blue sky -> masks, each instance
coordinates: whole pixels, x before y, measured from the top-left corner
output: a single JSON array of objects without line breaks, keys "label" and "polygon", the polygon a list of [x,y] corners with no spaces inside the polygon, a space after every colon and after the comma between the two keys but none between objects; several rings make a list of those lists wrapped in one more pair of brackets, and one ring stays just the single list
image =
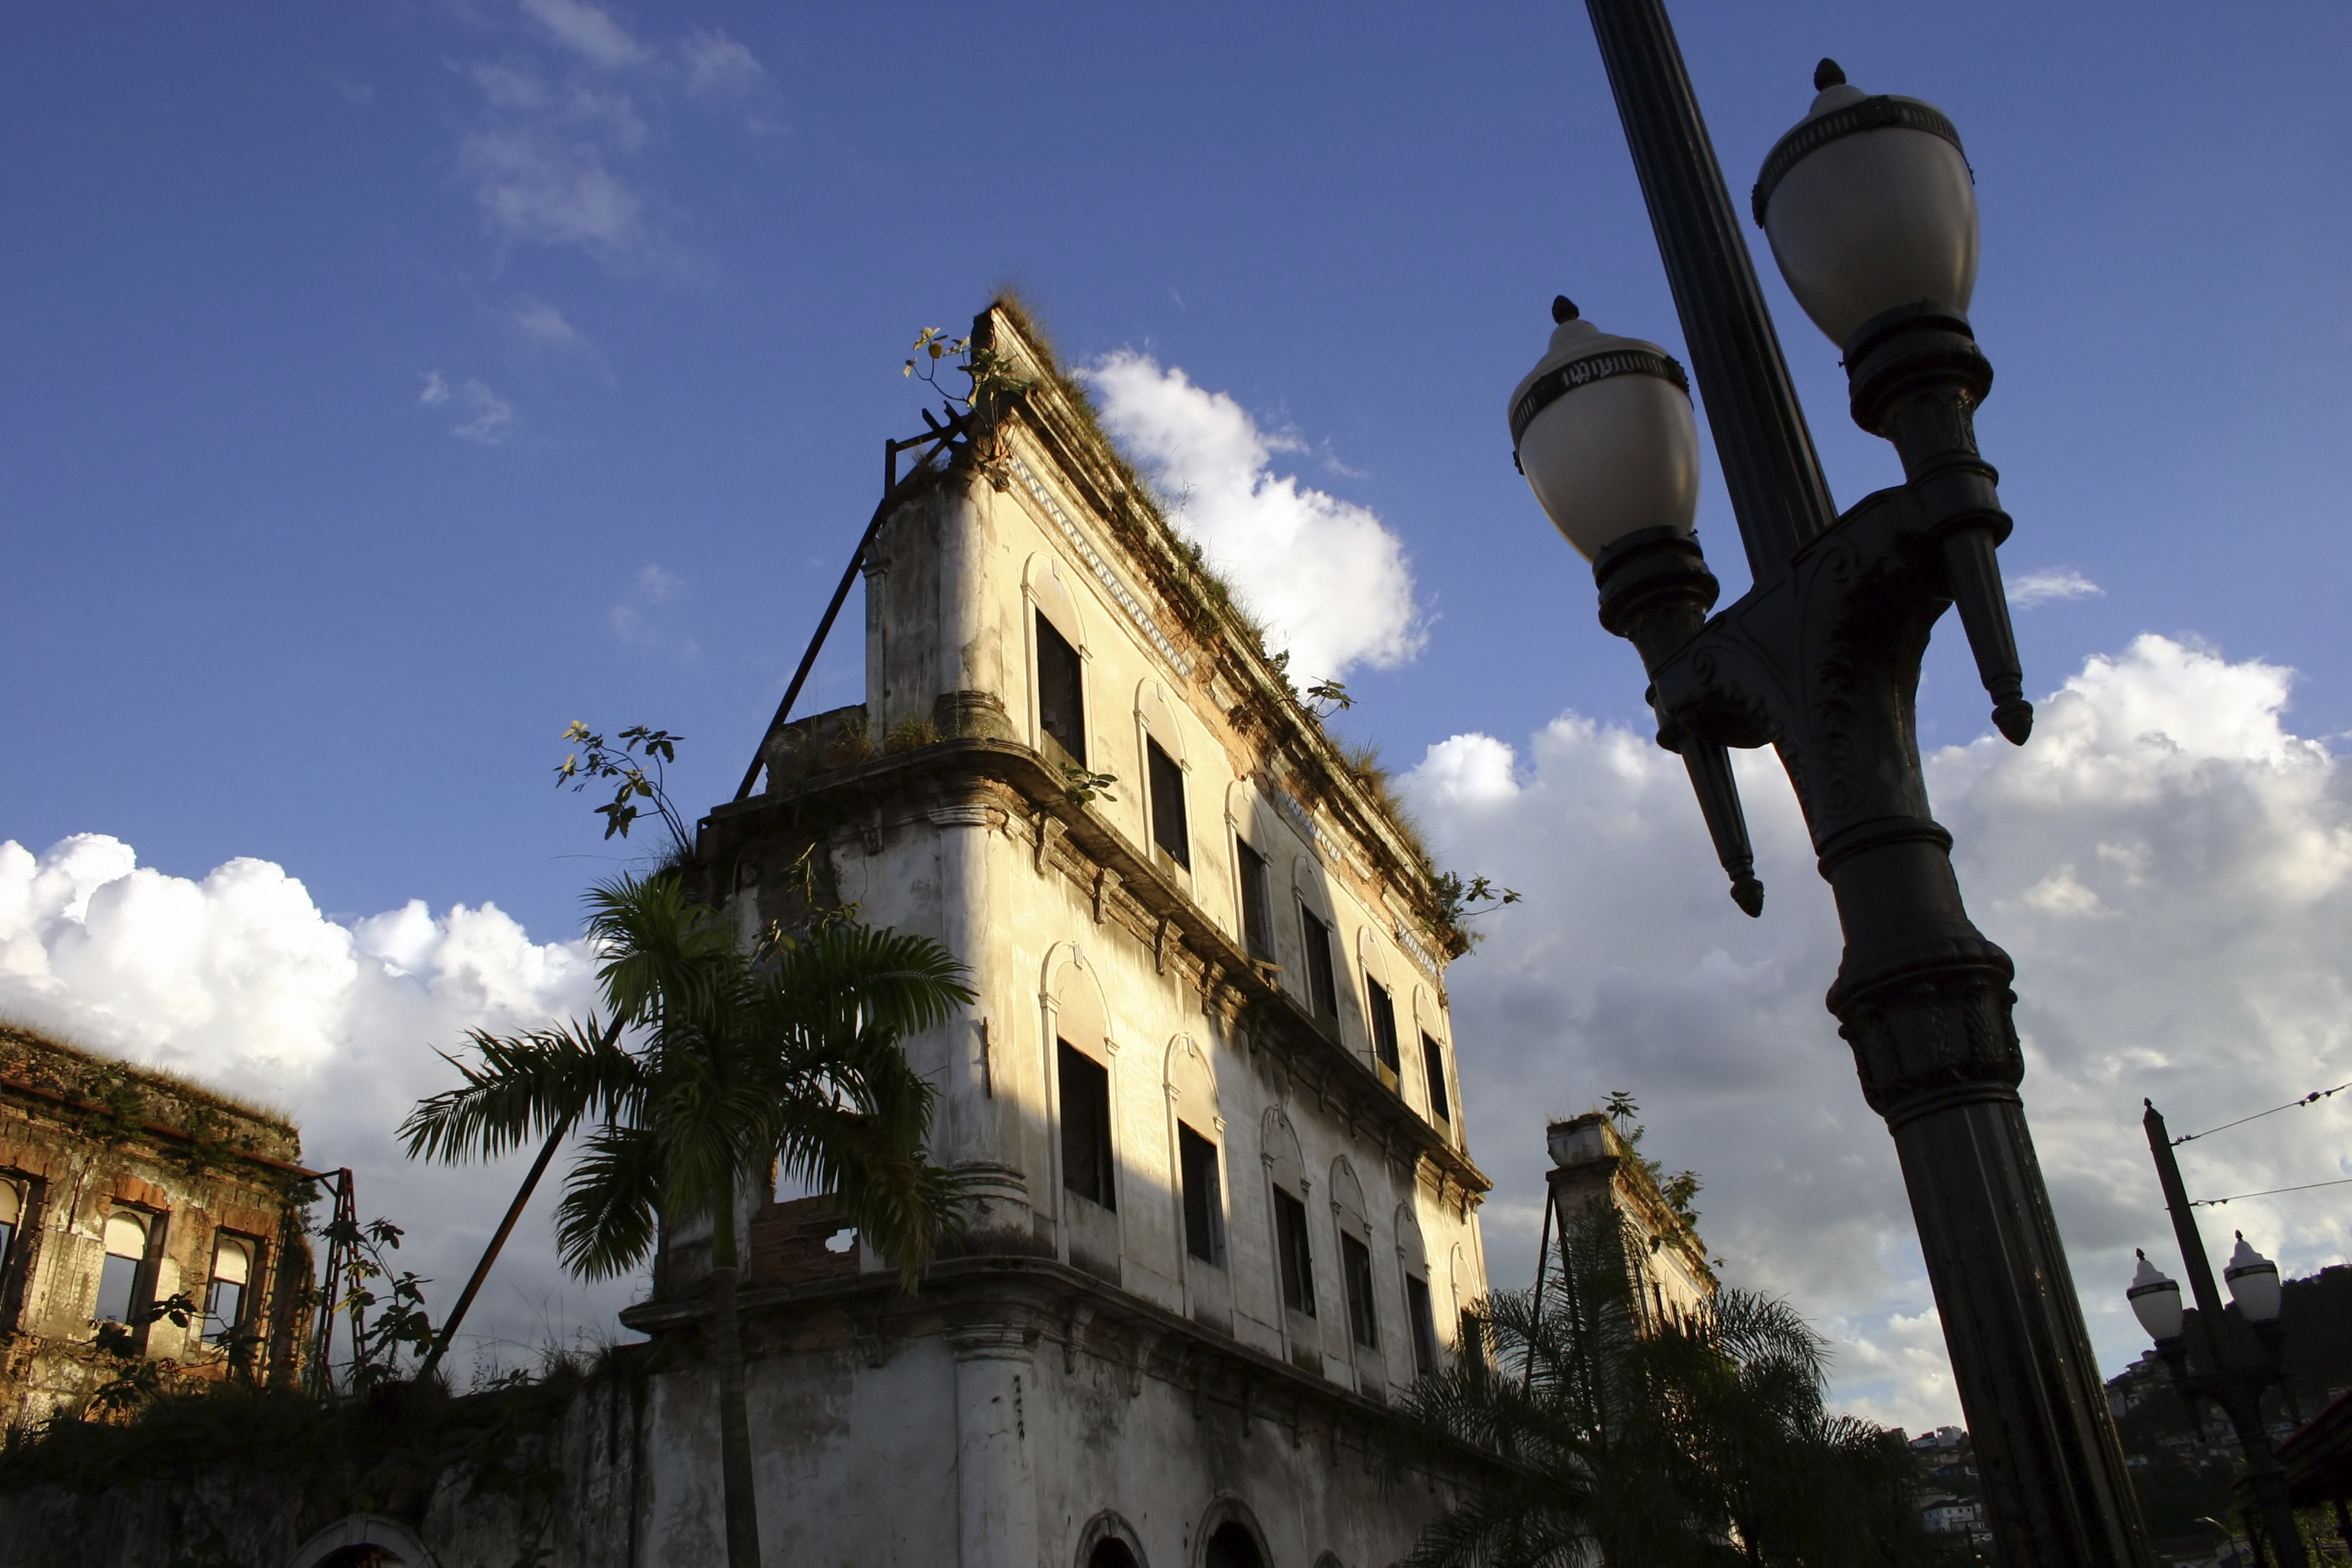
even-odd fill
[{"label": "blue sky", "polygon": [[[495,901],[544,943],[573,932],[578,889],[610,865],[585,808],[548,785],[567,720],[682,731],[681,798],[712,804],[730,793],[877,491],[881,439],[918,423],[899,363],[918,327],[961,327],[1000,282],[1024,289],[1073,362],[1132,351],[1230,397],[1278,442],[1274,470],[1372,513],[1402,542],[1424,636],[1416,658],[1348,672],[1359,706],[1339,722],[1408,767],[1457,734],[1524,747],[1566,710],[1605,726],[1641,719],[1639,667],[1593,623],[1590,575],[1545,525],[1510,464],[1504,399],[1545,342],[1549,298],[1565,289],[1606,330],[1682,343],[1587,21],[1579,6],[881,7],[457,4],[34,8],[12,16],[1,60],[0,507],[11,549],[0,586],[0,710],[16,742],[0,832],[37,852],[76,832],[117,836],[161,872],[194,879],[241,855],[281,865],[330,916]],[[2296,673],[2289,727],[2305,739],[2352,730],[2352,669],[2336,608],[2352,555],[2339,455],[2352,394],[2344,8],[1681,4],[1675,14],[1734,192],[1807,104],[1813,60],[1833,54],[1858,85],[1934,100],[1959,125],[1979,181],[1985,262],[1972,315],[2000,378],[1978,426],[2018,529],[2003,553],[2011,577],[2070,571],[2097,589],[2020,612],[2029,691],[2039,695],[2145,632]],[[1847,421],[1836,354],[1788,300],[1759,244],[1767,289],[1840,501],[1896,479],[1892,453]],[[1984,703],[1956,634],[1930,654],[1922,741],[1959,745],[1984,732]],[[1742,566],[1709,450],[1700,533],[1729,593]],[[853,700],[861,681],[851,636],[821,664],[812,705]]]}]

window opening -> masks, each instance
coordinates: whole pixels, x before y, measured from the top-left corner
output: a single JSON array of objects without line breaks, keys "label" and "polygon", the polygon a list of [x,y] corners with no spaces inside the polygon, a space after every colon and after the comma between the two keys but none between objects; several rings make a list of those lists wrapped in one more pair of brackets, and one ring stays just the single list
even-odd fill
[{"label": "window opening", "polygon": [[1062,1128],[1063,1176],[1065,1188],[1107,1209],[1116,1209],[1111,1143],[1108,1069],[1065,1041],[1057,1040]]},{"label": "window opening", "polygon": [[1438,1371],[1438,1349],[1430,1287],[1425,1279],[1409,1276],[1406,1279],[1406,1292],[1412,1326],[1416,1373],[1423,1376]]},{"label": "window opening", "polygon": [[1278,1185],[1274,1190],[1277,1245],[1283,1296],[1286,1306],[1312,1318],[1316,1313],[1311,1252],[1305,1206],[1300,1199]]},{"label": "window opening", "polygon": [[1036,614],[1039,710],[1040,730],[1059,746],[1072,763],[1083,767],[1087,760],[1084,730],[1082,661],[1076,650],[1041,611]]},{"label": "window opening", "polygon": [[253,1271],[253,1249],[250,1242],[224,1235],[216,1238],[212,1268],[205,1299],[205,1338],[213,1343],[225,1343],[232,1339],[244,1321],[245,1303]]},{"label": "window opening", "polygon": [[1377,1348],[1379,1343],[1374,1302],[1371,1256],[1364,1240],[1343,1231],[1340,1239],[1342,1267],[1351,1334],[1358,1344],[1367,1348]]},{"label": "window opening", "polygon": [[142,1218],[123,1210],[108,1216],[103,1232],[105,1253],[94,1320],[128,1322],[138,1304],[135,1298],[148,1242],[148,1230]]},{"label": "window opening", "polygon": [[1230,1521],[1218,1527],[1209,1539],[1204,1555],[1204,1568],[1264,1568],[1265,1559],[1248,1529],[1237,1521]]},{"label": "window opening", "polygon": [[1146,738],[1147,765],[1154,843],[1180,865],[1189,869],[1189,839],[1184,802],[1182,769],[1156,741]]},{"label": "window opening", "polygon": [[1338,1016],[1337,987],[1331,952],[1331,927],[1302,904],[1301,910],[1310,997],[1317,1016],[1336,1019]]},{"label": "window opening", "polygon": [[1212,1264],[1223,1264],[1222,1200],[1216,1144],[1187,1124],[1179,1122],[1178,1137],[1186,1247],[1191,1256]]},{"label": "window opening", "polygon": [[1422,1047],[1431,1108],[1435,1121],[1450,1124],[1450,1109],[1443,1047],[1434,1037],[1425,1032],[1422,1036]]},{"label": "window opening", "polygon": [[1099,1542],[1089,1553],[1087,1568],[1139,1568],[1137,1558],[1131,1549],[1115,1537]]},{"label": "window opening", "polygon": [[1275,961],[1268,869],[1266,862],[1246,841],[1237,838],[1242,899],[1242,914],[1245,943],[1252,957],[1268,962]]},{"label": "window opening", "polygon": [[16,1237],[22,1221],[25,1200],[23,1189],[12,1181],[0,1180],[0,1279],[5,1279],[5,1272],[14,1257]]},{"label": "window opening", "polygon": [[1401,1051],[1394,1007],[1390,992],[1378,982],[1368,979],[1367,984],[1375,1055],[1381,1065],[1392,1078],[1401,1074]]}]

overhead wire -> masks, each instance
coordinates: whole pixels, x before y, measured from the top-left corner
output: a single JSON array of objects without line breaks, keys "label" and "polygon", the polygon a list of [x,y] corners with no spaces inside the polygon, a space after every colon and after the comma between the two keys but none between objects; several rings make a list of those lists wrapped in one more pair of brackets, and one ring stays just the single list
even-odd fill
[{"label": "overhead wire", "polygon": [[2219,1206],[2238,1200],[2352,1184],[2352,1177],[2267,1190],[2216,1199],[2191,1200],[2190,1206]]},{"label": "overhead wire", "polygon": [[2352,1087],[2352,1081],[2322,1090],[2315,1090],[2294,1100],[2219,1126],[2172,1139],[2172,1143],[2176,1146],[2240,1126],[2287,1110],[2299,1108],[2317,1102]]}]

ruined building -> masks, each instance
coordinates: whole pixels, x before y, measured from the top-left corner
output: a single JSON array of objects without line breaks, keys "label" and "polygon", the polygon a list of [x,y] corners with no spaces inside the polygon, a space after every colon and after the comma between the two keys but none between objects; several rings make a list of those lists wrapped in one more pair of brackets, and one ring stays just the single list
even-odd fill
[{"label": "ruined building", "polygon": [[[1476,1208],[1489,1184],[1466,1152],[1444,969],[1458,946],[1424,857],[1369,772],[1350,767],[1194,552],[1172,533],[1016,308],[1000,302],[974,323],[985,374],[976,418],[905,488],[866,553],[866,700],[770,734],[758,786],[703,821],[697,864],[747,936],[826,906],[940,940],[970,966],[977,1001],[909,1049],[941,1091],[932,1153],[974,1184],[975,1234],[911,1296],[813,1199],[749,1214],[742,1309],[763,1545],[776,1562],[1111,1565],[1377,1564],[1400,1556],[1445,1496],[1441,1477],[1383,1481],[1375,1438],[1404,1388],[1453,1353],[1460,1309],[1486,1289]],[[706,1314],[707,1230],[667,1236],[654,1298],[624,1316],[656,1341],[651,1430],[638,1479],[644,1563],[714,1562],[722,1551],[713,1387],[692,1353],[665,1363],[658,1341],[690,1348]]]},{"label": "ruined building", "polygon": [[[90,1054],[20,1027],[0,1025],[0,1422],[29,1426],[124,1374],[137,1360],[161,1362],[169,1374],[201,1379],[239,1373],[268,1381],[296,1375],[306,1324],[310,1255],[302,1232],[299,1134],[287,1121],[177,1079]],[[184,1323],[152,1310],[176,1302]]]},{"label": "ruined building", "polygon": [[1718,1287],[1694,1225],[1668,1199],[1641,1155],[1606,1113],[1595,1110],[1549,1125],[1546,1142],[1554,1166],[1547,1174],[1549,1204],[1546,1229],[1569,1226],[1597,1206],[1613,1211],[1626,1228],[1634,1293],[1647,1322],[1677,1321],[1706,1303]]}]

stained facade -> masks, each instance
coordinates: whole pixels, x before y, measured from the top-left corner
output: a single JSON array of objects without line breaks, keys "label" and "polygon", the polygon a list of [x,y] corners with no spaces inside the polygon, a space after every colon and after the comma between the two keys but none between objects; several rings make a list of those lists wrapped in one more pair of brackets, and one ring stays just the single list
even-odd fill
[{"label": "stained facade", "polygon": [[174,1376],[292,1379],[299,1368],[311,1257],[301,1228],[299,1139],[290,1123],[168,1076],[142,1071],[16,1026],[0,1026],[0,1417],[12,1426],[34,1424],[124,1374],[131,1360],[160,1362]]},{"label": "stained facade", "polygon": [[[974,1235],[911,1295],[814,1199],[755,1206],[746,1218],[743,1312],[763,1544],[776,1561],[993,1564],[1380,1564],[1403,1553],[1450,1484],[1434,1474],[1391,1485],[1377,1472],[1378,1435],[1412,1379],[1453,1355],[1460,1310],[1486,1289],[1476,1208],[1489,1184],[1467,1152],[1444,972],[1452,940],[1423,857],[1368,773],[1350,768],[1213,580],[1161,520],[1015,308],[1000,303],[975,321],[975,341],[1002,367],[963,438],[912,482],[866,555],[866,700],[769,736],[758,788],[702,822],[696,864],[747,938],[827,906],[940,940],[971,967],[975,1002],[909,1050],[941,1091],[933,1156],[962,1172],[977,1197]],[[682,1225],[666,1236],[656,1295],[624,1319],[687,1352],[655,1379],[644,1478],[653,1562],[709,1562],[719,1552],[715,1409],[709,1375],[693,1358],[709,1238]]]}]

